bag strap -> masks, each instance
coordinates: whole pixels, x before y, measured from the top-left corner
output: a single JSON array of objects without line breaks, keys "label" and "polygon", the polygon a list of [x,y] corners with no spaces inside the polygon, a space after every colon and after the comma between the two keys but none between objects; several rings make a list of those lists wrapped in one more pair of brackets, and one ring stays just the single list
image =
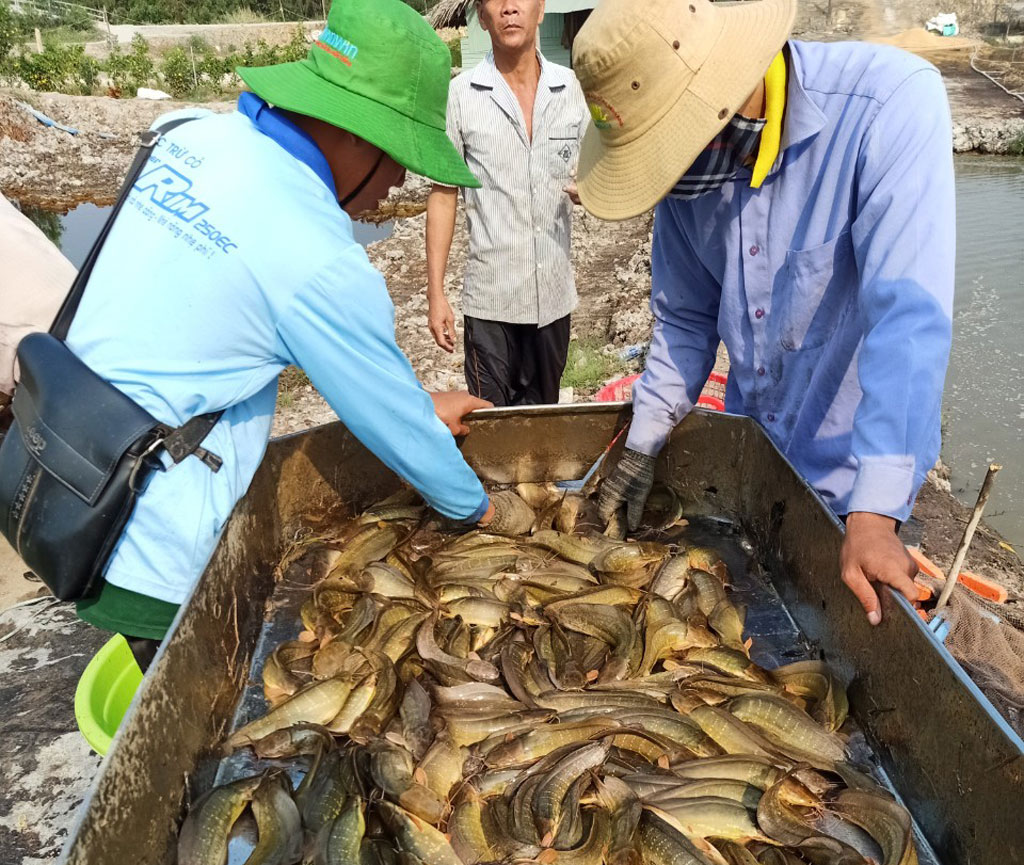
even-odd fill
[{"label": "bag strap", "polygon": [[70,327],[95,264],[116,218],[162,135],[193,118],[182,118],[166,123],[154,130],[148,130],[142,134],[140,147],[136,154],[114,205],[83,263],[49,330],[51,334],[62,341],[66,340]]},{"label": "bag strap", "polygon": [[[116,218],[155,148],[163,135],[194,118],[182,118],[162,124],[159,128],[145,131],[141,137],[141,146],[136,154],[114,205],[75,279],[49,331],[55,338],[65,341],[92,271]],[[194,417],[178,428],[161,425],[157,428],[164,447],[176,465],[194,453],[214,472],[218,472],[223,462],[218,456],[201,447],[201,443],[224,414],[222,410]]]}]

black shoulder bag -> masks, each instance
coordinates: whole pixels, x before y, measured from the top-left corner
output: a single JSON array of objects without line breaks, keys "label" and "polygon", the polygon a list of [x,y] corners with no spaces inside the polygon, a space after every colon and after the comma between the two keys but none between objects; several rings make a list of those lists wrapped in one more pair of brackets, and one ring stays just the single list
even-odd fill
[{"label": "black shoulder bag", "polygon": [[214,471],[220,470],[221,459],[199,446],[222,415],[220,411],[195,417],[177,429],[163,424],[82,362],[64,342],[93,268],[114,221],[162,134],[185,121],[176,121],[146,132],[115,206],[90,251],[49,332],[30,334],[19,343],[17,354],[21,375],[12,403],[13,424],[0,443],[0,530],[31,570],[63,601],[88,597],[99,589],[105,566],[151,473],[163,468],[159,455],[165,450],[176,465],[193,453]]}]

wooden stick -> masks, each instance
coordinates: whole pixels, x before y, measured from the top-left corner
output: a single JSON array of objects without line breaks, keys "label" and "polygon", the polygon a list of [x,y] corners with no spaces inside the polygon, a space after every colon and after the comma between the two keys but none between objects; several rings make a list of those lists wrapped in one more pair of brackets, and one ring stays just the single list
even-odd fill
[{"label": "wooden stick", "polygon": [[990,494],[993,481],[996,474],[1002,467],[996,464],[990,464],[982,484],[977,501],[970,519],[965,528],[963,536],[939,598],[936,605],[936,610],[942,609],[947,603],[958,580],[968,550]]}]

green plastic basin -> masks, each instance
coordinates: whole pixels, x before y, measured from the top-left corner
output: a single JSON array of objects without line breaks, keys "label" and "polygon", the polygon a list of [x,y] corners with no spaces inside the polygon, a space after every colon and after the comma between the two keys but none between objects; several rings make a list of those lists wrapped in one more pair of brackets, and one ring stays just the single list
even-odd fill
[{"label": "green plastic basin", "polygon": [[142,673],[124,636],[116,634],[104,644],[88,664],[79,681],[75,696],[75,713],[80,732],[92,748],[100,755],[105,755],[143,677]]}]

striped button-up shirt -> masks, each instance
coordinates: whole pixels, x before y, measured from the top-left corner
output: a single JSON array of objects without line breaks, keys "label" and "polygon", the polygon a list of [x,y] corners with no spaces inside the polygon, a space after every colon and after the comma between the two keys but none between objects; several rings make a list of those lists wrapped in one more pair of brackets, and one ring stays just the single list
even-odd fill
[{"label": "striped button-up shirt", "polygon": [[448,135],[482,185],[480,189],[464,189],[470,243],[461,304],[465,316],[512,323],[547,325],[572,312],[577,301],[570,255],[572,204],[563,189],[572,178],[589,113],[580,86],[571,70],[547,61],[538,53],[541,69],[534,108],[532,142],[528,136],[518,100],[495,65],[491,52],[478,66],[459,75],[450,86],[447,119]]},{"label": "striped button-up shirt", "polygon": [[939,451],[941,397],[951,339],[955,238],[951,124],[945,89],[935,67],[896,48],[862,43],[789,43],[789,76],[781,153],[761,189],[751,189],[748,168],[718,190],[691,200],[666,199],[657,206],[652,249],[654,336],[645,374],[634,390],[634,419],[627,442],[632,449],[654,454],[692,407],[713,364],[719,337],[726,343],[732,363],[725,408],[757,418],[781,450],[838,514],[864,510],[906,521],[916,494]]}]

